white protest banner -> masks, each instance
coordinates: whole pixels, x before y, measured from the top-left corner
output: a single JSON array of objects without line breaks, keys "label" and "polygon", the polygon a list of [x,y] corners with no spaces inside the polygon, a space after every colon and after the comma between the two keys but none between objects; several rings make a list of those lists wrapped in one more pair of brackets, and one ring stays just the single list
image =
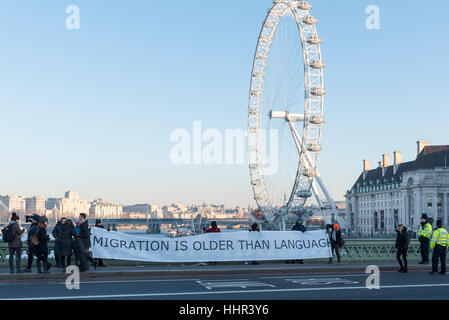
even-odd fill
[{"label": "white protest banner", "polygon": [[276,231],[251,232],[243,231],[203,234],[194,236],[175,238],[166,238],[138,236],[117,232],[110,231],[100,228],[91,228],[91,250],[94,258],[154,262],[192,262],[225,261],[289,260],[302,259],[329,258],[332,254],[328,236],[324,230],[304,232],[290,231],[286,232]]}]

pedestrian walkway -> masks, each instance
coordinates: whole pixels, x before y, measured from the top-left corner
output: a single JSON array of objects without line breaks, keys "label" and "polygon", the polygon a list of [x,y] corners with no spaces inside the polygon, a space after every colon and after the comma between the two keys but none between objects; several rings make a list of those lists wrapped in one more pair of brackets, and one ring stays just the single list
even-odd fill
[{"label": "pedestrian walkway", "polygon": [[[95,271],[92,265],[88,272],[81,273],[83,278],[90,278],[140,276],[145,277],[160,276],[201,275],[207,274],[211,275],[224,274],[264,274],[285,272],[290,274],[295,273],[322,273],[324,274],[334,272],[354,272],[365,273],[367,266],[374,265],[379,267],[381,271],[395,271],[399,269],[398,263],[381,261],[370,261],[372,262],[333,263],[335,264],[319,263],[291,264],[281,263],[263,263],[256,265],[241,263],[232,263],[212,265],[203,263],[193,264],[178,264],[156,265],[134,266],[119,266],[99,267]],[[33,273],[29,273],[10,275],[8,268],[0,268],[0,281],[20,279],[42,279],[67,278],[60,268],[52,267],[49,274],[36,274],[37,268],[33,267]],[[408,268],[410,271],[419,270],[426,271],[430,271],[431,265],[420,265],[416,262],[410,262]]]}]

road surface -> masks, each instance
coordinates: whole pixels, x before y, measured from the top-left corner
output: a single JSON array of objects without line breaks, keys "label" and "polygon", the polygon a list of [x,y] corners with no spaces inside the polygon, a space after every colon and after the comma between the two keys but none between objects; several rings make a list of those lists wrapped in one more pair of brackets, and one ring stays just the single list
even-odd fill
[{"label": "road surface", "polygon": [[384,271],[380,273],[380,290],[368,290],[365,284],[369,274],[349,272],[309,273],[298,273],[286,271],[277,273],[249,275],[243,274],[227,275],[181,276],[144,278],[140,277],[91,279],[81,280],[79,290],[68,290],[64,281],[55,279],[33,280],[0,281],[0,299],[51,300],[57,299],[110,300],[138,300],[142,299],[161,300],[341,300],[359,300],[398,299],[402,300],[425,299],[449,299],[449,275],[431,275],[426,271],[412,271],[406,274],[390,271]]}]

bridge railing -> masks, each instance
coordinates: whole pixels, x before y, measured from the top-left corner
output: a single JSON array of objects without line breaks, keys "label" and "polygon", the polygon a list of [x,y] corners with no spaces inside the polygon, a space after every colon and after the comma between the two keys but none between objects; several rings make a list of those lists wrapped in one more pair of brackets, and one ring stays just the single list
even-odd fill
[{"label": "bridge railing", "polygon": [[[347,240],[344,247],[341,249],[342,261],[356,262],[381,261],[395,261],[396,257],[395,241],[391,240]],[[420,246],[418,241],[412,240],[409,246],[408,256],[409,260],[416,260],[420,258]],[[0,245],[0,267],[7,267],[8,265],[9,251],[7,243],[2,242]],[[126,266],[147,265],[151,265],[152,263],[135,262],[115,260],[113,261],[107,259],[107,264],[114,266]],[[54,242],[49,242],[49,261],[54,264]],[[27,257],[26,251],[27,246],[25,245],[22,250],[22,267],[25,268]]]}]

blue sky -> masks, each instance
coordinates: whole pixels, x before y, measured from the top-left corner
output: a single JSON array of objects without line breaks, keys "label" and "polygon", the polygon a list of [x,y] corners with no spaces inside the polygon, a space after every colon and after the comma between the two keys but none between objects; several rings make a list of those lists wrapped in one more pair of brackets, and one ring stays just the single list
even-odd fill
[{"label": "blue sky", "polygon": [[[191,129],[193,120],[201,120],[204,128],[230,129],[237,128],[246,129],[249,78],[257,36],[271,2],[263,0],[193,1],[94,1],[90,0],[52,1],[5,0],[0,3],[0,153],[0,194],[16,193],[22,195],[61,196],[66,190],[77,190],[82,197],[91,200],[98,197],[124,204],[147,202],[162,204],[173,202],[190,203],[212,202],[246,206],[252,199],[247,166],[174,166],[170,161],[170,133],[177,128]],[[405,160],[413,160],[416,155],[415,141],[428,138],[433,144],[449,144],[447,125],[449,117],[448,60],[449,2],[440,0],[431,2],[391,0],[350,1],[314,0],[312,13],[319,19],[318,31],[324,40],[322,48],[326,69],[326,122],[323,139],[323,155],[318,166],[335,198],[339,200],[361,172],[363,158],[371,159],[374,167],[382,154],[402,150]],[[372,4],[380,6],[381,30],[367,30],[365,8]],[[80,7],[80,31],[67,30],[65,9],[70,3]]]}]

